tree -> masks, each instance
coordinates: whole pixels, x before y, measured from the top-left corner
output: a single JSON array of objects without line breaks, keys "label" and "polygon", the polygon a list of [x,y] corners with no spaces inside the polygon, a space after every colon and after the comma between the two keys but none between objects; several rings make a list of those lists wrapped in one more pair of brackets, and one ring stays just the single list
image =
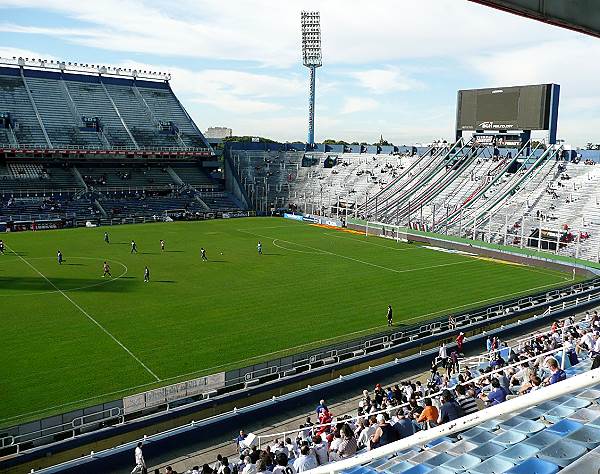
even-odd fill
[{"label": "tree", "polygon": [[348,142],[341,140],[329,139],[327,139],[323,141],[323,144],[330,145],[348,145]]},{"label": "tree", "polygon": [[223,138],[223,142],[251,142],[256,139],[258,138],[258,142],[263,143],[278,143],[278,142],[269,138],[250,136],[230,136],[232,137],[227,137]]}]

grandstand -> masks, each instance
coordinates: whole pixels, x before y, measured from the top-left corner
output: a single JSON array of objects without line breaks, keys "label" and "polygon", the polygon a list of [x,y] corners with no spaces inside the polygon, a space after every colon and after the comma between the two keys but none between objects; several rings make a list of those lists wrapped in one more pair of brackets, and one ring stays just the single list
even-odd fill
[{"label": "grandstand", "polygon": [[[241,210],[242,203],[226,192],[222,183],[213,179],[210,174],[220,165],[214,161],[209,161],[212,150],[171,89],[167,78],[143,78],[97,70],[89,70],[28,63],[21,58],[17,61],[3,60],[0,69],[0,215],[3,222],[61,221],[60,226],[82,225],[91,220],[97,223],[109,222],[115,218],[136,219],[174,217],[196,218],[215,213]],[[204,195],[210,204],[203,201]]]}]

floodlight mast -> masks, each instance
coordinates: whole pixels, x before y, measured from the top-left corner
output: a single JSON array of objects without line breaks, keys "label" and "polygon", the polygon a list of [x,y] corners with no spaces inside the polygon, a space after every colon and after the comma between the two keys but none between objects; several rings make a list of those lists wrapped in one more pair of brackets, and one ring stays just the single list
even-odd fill
[{"label": "floodlight mast", "polygon": [[302,45],[303,65],[309,68],[310,77],[309,86],[309,117],[307,142],[310,146],[314,145],[314,123],[316,78],[316,68],[322,66],[321,35],[320,24],[320,12],[311,11],[301,11]]}]

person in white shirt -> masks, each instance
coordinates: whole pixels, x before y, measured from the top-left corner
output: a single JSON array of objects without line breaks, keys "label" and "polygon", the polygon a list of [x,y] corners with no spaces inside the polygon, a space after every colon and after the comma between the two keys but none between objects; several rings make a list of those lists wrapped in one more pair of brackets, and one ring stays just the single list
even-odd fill
[{"label": "person in white shirt", "polygon": [[217,471],[217,474],[224,474],[224,471],[227,466],[230,470],[231,473],[233,471],[233,467],[229,462],[227,457],[223,457],[220,465]]},{"label": "person in white shirt", "polygon": [[245,466],[241,472],[243,473],[241,474],[256,474],[257,470],[256,471],[256,467],[252,462],[250,456],[246,456],[244,459]]},{"label": "person in white shirt", "polygon": [[279,453],[276,457],[276,461],[277,465],[273,469],[273,474],[296,474],[296,470],[294,469],[293,465],[288,465],[288,458],[283,453]]},{"label": "person in white shirt", "polygon": [[272,471],[268,470],[267,467],[266,462],[264,459],[260,459],[257,463],[257,474],[273,474]]},{"label": "person in white shirt", "polygon": [[301,449],[301,455],[294,461],[293,465],[294,469],[297,473],[306,471],[317,468],[318,464],[314,456],[310,455],[310,448],[307,446],[303,446]]},{"label": "person in white shirt", "polygon": [[362,446],[366,446],[369,451],[370,449],[370,441],[371,437],[375,432],[377,428],[377,424],[376,417],[372,416],[370,419],[365,421],[366,427],[362,431],[358,437],[358,443],[359,447]]},{"label": "person in white shirt", "polygon": [[291,440],[291,438],[286,438],[285,443],[286,446],[288,450],[288,459],[292,459],[296,457],[298,449],[298,447],[296,443]]},{"label": "person in white shirt", "polygon": [[133,474],[142,473],[146,473],[147,469],[142,449],[143,443],[139,441],[135,450],[135,466],[131,472]]},{"label": "person in white shirt", "polygon": [[328,445],[327,441],[322,439],[320,435],[315,435],[312,439],[313,443],[312,450],[319,465],[327,464],[328,460]]}]

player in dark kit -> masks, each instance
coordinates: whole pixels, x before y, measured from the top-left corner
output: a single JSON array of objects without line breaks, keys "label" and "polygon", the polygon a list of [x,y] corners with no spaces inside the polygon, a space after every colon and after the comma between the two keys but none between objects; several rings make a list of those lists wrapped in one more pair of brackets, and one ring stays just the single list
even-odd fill
[{"label": "player in dark kit", "polygon": [[105,261],[104,260],[103,267],[103,278],[107,276],[112,277],[109,264]]},{"label": "player in dark kit", "polygon": [[203,261],[208,261],[206,254],[206,250],[203,248],[199,249],[201,250],[201,257]]},{"label": "player in dark kit", "polygon": [[137,246],[134,240],[132,240],[131,243],[131,253],[135,253],[139,252],[137,250]]},{"label": "player in dark kit", "polygon": [[145,265],[144,276],[144,282],[149,282],[150,278],[150,272],[148,267],[146,266]]},{"label": "player in dark kit", "polygon": [[108,244],[109,244],[109,236],[108,232],[104,232],[104,242]]},{"label": "player in dark kit", "polygon": [[161,251],[164,251],[165,249],[165,241],[162,239],[160,239],[160,243]]},{"label": "player in dark kit", "polygon": [[3,240],[0,239],[0,253],[3,254],[5,253],[5,248]]},{"label": "player in dark kit", "polygon": [[388,305],[387,316],[387,318],[388,326],[392,326],[393,320],[393,313],[391,305]]},{"label": "player in dark kit", "polygon": [[261,255],[262,255],[262,246],[261,241],[258,241],[257,248],[258,254]]}]

